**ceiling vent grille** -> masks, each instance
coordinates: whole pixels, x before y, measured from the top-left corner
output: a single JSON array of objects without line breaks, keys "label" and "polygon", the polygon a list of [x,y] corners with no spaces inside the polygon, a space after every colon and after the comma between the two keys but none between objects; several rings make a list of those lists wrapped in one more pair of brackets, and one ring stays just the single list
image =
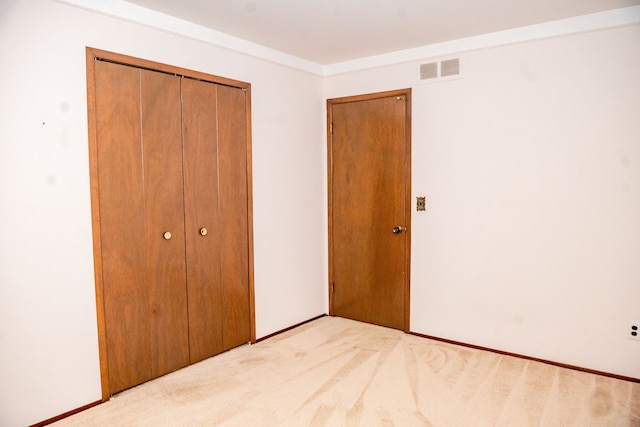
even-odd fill
[{"label": "ceiling vent grille", "polygon": [[462,63],[461,58],[451,58],[442,60],[418,64],[418,83],[424,83],[437,82],[462,78]]}]

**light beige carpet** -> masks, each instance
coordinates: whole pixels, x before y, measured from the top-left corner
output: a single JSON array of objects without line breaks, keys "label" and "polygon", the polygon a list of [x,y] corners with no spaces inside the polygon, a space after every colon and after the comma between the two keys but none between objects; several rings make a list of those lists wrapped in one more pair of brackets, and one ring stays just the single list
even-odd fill
[{"label": "light beige carpet", "polygon": [[432,426],[436,427],[531,426],[640,426],[640,384],[618,380],[425,339],[394,330],[340,318],[324,317],[254,345],[238,348],[121,393],[108,402],[58,422],[55,426],[324,426]]}]

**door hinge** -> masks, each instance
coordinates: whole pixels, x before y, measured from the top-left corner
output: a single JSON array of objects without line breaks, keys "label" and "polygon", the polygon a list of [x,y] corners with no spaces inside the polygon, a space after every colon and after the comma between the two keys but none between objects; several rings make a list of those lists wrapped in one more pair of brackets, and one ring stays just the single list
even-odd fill
[{"label": "door hinge", "polygon": [[330,125],[330,134],[333,134],[333,122],[331,122]]},{"label": "door hinge", "polygon": [[335,283],[331,283],[330,290],[332,294],[335,293]]}]

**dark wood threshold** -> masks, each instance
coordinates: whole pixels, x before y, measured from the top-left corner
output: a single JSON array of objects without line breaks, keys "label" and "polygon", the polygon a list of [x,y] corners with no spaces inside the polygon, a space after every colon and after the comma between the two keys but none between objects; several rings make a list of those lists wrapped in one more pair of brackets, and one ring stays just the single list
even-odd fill
[{"label": "dark wood threshold", "polygon": [[547,360],[518,354],[494,349],[456,341],[436,337],[413,332],[409,332],[409,334],[423,338],[429,339],[446,343],[495,353],[515,357],[522,359],[529,360],[559,367],[587,373],[631,382],[640,383],[640,379],[631,377],[628,377],[611,373],[594,370],[580,367]]},{"label": "dark wood threshold", "polygon": [[39,427],[48,425],[70,416],[76,414],[85,410],[103,403],[102,399],[97,401],[93,402],[83,406],[64,413],[60,415],[53,417],[41,422],[32,425],[29,427]]},{"label": "dark wood threshold", "polygon": [[327,314],[323,314],[318,316],[317,316],[289,327],[283,329],[270,334],[258,339],[256,339],[255,343],[257,343],[265,340],[282,333],[298,327],[318,319],[327,316]]}]

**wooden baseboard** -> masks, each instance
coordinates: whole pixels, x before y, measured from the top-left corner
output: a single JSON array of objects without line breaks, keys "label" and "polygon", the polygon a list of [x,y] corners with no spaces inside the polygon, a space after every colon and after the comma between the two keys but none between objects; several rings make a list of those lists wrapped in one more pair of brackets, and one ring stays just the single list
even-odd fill
[{"label": "wooden baseboard", "polygon": [[[32,425],[28,427],[40,427],[48,425],[70,416],[85,410],[103,403],[102,399],[97,401],[90,403],[81,407],[75,409],[43,421]],[[267,339],[305,324],[323,317],[327,316],[327,314],[323,314],[312,318],[289,327],[283,329],[263,337],[255,340],[256,343]]]},{"label": "wooden baseboard", "polygon": [[322,314],[307,320],[294,325],[275,332],[258,339],[254,342],[258,343],[259,342],[280,334],[300,326],[318,319],[327,316],[327,314]]},{"label": "wooden baseboard", "polygon": [[97,401],[93,402],[83,406],[64,413],[60,415],[56,416],[35,424],[34,424],[29,427],[40,427],[48,425],[70,416],[76,414],[85,410],[103,403],[102,399]]},{"label": "wooden baseboard", "polygon": [[518,354],[499,350],[465,343],[441,338],[413,332],[408,332],[412,335],[433,340],[461,346],[495,353],[543,363],[559,367],[612,378],[631,382],[640,383],[640,379],[636,378],[623,376],[611,373],[594,370],[552,361]]},{"label": "wooden baseboard", "polygon": [[[640,383],[640,379],[580,367],[533,357],[518,354],[452,340],[436,337],[415,332],[409,332],[409,334],[419,337],[446,343],[494,353],[547,364],[563,368],[570,369],[591,374],[603,376],[625,381]],[[83,406],[46,420],[29,426],[30,427],[40,427],[45,426],[80,412],[103,403],[102,399]],[[260,338],[255,341],[256,343],[260,342],[323,317],[327,316],[327,314],[323,314],[275,332]]]}]

